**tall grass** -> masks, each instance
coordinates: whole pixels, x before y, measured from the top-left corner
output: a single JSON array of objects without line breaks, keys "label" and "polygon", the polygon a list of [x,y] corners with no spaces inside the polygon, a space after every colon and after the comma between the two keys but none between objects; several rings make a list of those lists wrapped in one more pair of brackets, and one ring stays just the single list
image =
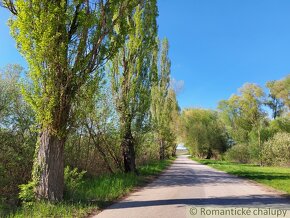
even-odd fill
[{"label": "tall grass", "polygon": [[20,208],[17,208],[13,211],[6,212],[0,208],[0,217],[10,217],[17,217],[21,218],[32,217],[84,217],[97,210],[105,207],[110,204],[115,200],[127,194],[137,186],[141,185],[151,176],[157,175],[165,169],[173,160],[164,160],[145,165],[138,168],[139,175],[132,173],[120,173],[107,175],[91,178],[85,178],[80,187],[73,193],[67,193],[63,202],[54,204],[47,202],[36,202],[29,206],[24,206]]}]

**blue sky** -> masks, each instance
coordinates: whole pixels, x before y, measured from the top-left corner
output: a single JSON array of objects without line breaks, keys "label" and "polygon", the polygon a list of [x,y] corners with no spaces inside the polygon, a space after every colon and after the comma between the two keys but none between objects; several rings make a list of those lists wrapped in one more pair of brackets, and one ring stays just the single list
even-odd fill
[{"label": "blue sky", "polygon": [[[280,79],[290,73],[290,0],[284,0],[168,0],[158,0],[159,16],[158,20],[160,37],[168,37],[170,44],[170,56],[172,63],[172,75],[175,79],[184,81],[184,87],[178,96],[180,107],[198,107],[215,108],[219,100],[227,98],[246,82],[250,82],[263,85],[270,80]],[[4,10],[0,8],[0,68],[9,63],[18,63],[26,67],[25,61],[15,49],[15,43],[9,34],[9,30],[6,24],[9,14]]]}]

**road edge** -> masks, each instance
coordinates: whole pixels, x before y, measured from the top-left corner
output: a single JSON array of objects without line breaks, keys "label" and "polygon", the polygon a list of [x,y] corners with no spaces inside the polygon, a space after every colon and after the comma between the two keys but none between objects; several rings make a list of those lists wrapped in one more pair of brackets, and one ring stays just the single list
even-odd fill
[{"label": "road edge", "polygon": [[178,156],[176,157],[173,158],[175,159],[170,160],[170,164],[159,173],[155,175],[152,175],[144,176],[144,179],[134,187],[127,193],[121,196],[113,201],[109,202],[103,207],[97,208],[92,211],[85,216],[87,218],[92,218],[94,217],[103,211],[108,208],[112,205],[121,201],[125,199],[130,195],[135,193],[136,192],[140,191],[145,188],[160,177],[176,160]]},{"label": "road edge", "polygon": [[290,200],[290,194],[284,191],[276,189],[275,188],[262,183],[260,183],[254,180],[243,177],[233,174],[227,172],[219,169],[217,169],[209,165],[204,164],[199,162],[196,160],[191,159],[190,156],[188,158],[193,161],[202,165],[207,166],[219,172],[225,173],[229,175],[245,181],[251,183],[260,187],[267,191],[271,192],[278,195],[279,196]]}]

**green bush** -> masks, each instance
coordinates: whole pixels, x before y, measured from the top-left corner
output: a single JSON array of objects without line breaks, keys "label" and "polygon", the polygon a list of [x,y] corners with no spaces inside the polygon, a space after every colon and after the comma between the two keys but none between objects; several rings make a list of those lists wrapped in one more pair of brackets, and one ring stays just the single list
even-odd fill
[{"label": "green bush", "polygon": [[65,196],[68,198],[74,198],[75,194],[78,189],[83,183],[83,178],[86,172],[87,171],[83,171],[79,172],[77,168],[72,169],[71,170],[69,166],[67,166],[64,171],[64,175],[65,191]]},{"label": "green bush", "polygon": [[34,192],[35,184],[34,182],[30,182],[26,184],[19,185],[20,190],[19,195],[19,199],[26,205],[31,205],[35,200],[35,196]]},{"label": "green bush", "polygon": [[290,164],[290,133],[282,132],[278,133],[277,133],[270,139],[264,144],[262,152],[263,162],[263,164],[268,165],[286,166]]},{"label": "green bush", "polygon": [[225,160],[242,163],[248,163],[250,161],[251,155],[248,146],[245,144],[237,144],[228,149],[224,156]]}]

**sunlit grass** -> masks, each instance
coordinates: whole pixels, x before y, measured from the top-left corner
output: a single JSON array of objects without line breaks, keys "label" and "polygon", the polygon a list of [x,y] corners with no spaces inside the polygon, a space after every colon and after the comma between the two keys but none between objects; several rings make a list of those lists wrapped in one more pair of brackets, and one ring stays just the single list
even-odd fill
[{"label": "sunlit grass", "polygon": [[276,189],[290,194],[290,168],[282,167],[267,167],[250,164],[243,164],[233,163],[225,161],[211,160],[200,160],[193,158],[197,161],[203,164],[205,164],[217,169],[224,171],[230,174],[236,175],[245,178],[250,179],[263,184],[267,185]]},{"label": "sunlit grass", "polygon": [[[125,173],[120,173],[91,178],[86,178],[78,190],[71,196],[67,195],[67,200],[56,204],[45,202],[40,202],[34,203],[30,206],[18,208],[12,212],[6,213],[6,217],[72,217],[85,217],[97,209],[102,208],[110,204],[115,200],[127,194],[138,186],[143,184],[150,177],[158,174],[164,170],[173,160],[164,160],[145,165],[138,169],[139,175],[133,173],[123,174]],[[4,216],[4,209],[1,213],[1,206],[0,208],[0,217]]]},{"label": "sunlit grass", "polygon": [[83,217],[87,216],[89,212],[93,210],[96,207],[92,204],[75,203],[71,203],[65,202],[54,204],[46,202],[38,202],[31,205],[33,206],[28,207],[24,207],[17,210],[14,214],[10,214],[8,217],[26,218],[27,217],[79,217]]}]

